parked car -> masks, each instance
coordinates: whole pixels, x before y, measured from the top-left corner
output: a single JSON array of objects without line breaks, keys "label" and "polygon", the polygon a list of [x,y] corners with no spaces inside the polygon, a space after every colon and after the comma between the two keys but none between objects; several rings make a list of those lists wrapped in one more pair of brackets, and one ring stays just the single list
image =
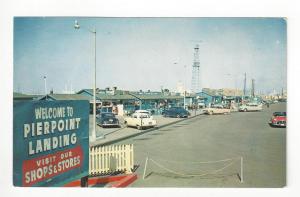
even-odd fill
[{"label": "parked car", "polygon": [[113,108],[112,107],[104,106],[100,108],[100,113],[112,113],[113,112]]},{"label": "parked car", "polygon": [[98,115],[97,116],[96,120],[97,124],[104,128],[105,127],[120,127],[119,121],[115,116],[114,114],[109,112],[104,112],[106,113],[101,113]]},{"label": "parked car", "polygon": [[135,110],[134,114],[135,113],[144,113],[149,115],[150,116],[151,116],[151,112],[150,112],[147,110]]},{"label": "parked car", "polygon": [[135,127],[140,130],[146,128],[155,127],[157,124],[156,120],[153,119],[153,118],[147,110],[144,114],[144,112],[141,112],[141,110],[137,110],[137,112],[133,113],[130,117],[126,117],[124,120],[124,125],[125,123],[126,127]]},{"label": "parked car", "polygon": [[198,108],[205,108],[205,103],[203,102],[199,102],[198,104]]},{"label": "parked car", "polygon": [[184,118],[186,118],[190,115],[188,111],[181,107],[172,107],[170,108],[165,110],[163,116],[166,117]]},{"label": "parked car", "polygon": [[228,108],[224,108],[224,106],[220,105],[214,105],[211,107],[203,109],[203,113],[206,114],[212,115],[215,114],[228,114],[230,113],[230,109]]},{"label": "parked car", "polygon": [[274,112],[272,117],[269,122],[269,125],[273,127],[286,127],[286,120],[287,122],[286,112]]},{"label": "parked car", "polygon": [[239,111],[245,112],[250,111],[261,111],[262,109],[262,104],[256,103],[249,103],[242,105],[239,107]]}]

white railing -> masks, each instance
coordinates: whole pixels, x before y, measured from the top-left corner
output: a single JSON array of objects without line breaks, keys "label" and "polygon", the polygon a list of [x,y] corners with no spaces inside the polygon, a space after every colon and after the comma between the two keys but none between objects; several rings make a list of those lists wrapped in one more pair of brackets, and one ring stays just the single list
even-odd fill
[{"label": "white railing", "polygon": [[109,173],[117,172],[119,171],[127,173],[131,173],[131,169],[133,169],[134,165],[134,161],[133,146],[132,144],[129,144],[125,145],[116,145],[106,146],[92,147],[90,148],[89,157],[89,174],[92,175],[102,174]]}]

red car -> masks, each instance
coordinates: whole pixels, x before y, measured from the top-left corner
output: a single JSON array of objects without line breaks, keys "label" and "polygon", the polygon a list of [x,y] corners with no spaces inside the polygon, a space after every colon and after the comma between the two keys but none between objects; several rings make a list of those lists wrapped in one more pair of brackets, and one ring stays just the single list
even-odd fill
[{"label": "red car", "polygon": [[275,127],[286,127],[286,123],[287,119],[286,116],[286,112],[274,112],[272,117],[269,122],[270,126]]}]

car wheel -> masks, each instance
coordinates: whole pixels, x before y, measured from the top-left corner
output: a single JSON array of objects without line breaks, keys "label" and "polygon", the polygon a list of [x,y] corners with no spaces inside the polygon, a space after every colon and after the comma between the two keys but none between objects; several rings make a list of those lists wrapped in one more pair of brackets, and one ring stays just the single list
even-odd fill
[{"label": "car wheel", "polygon": [[128,126],[127,122],[124,122],[125,127],[129,127]]},{"label": "car wheel", "polygon": [[143,129],[142,128],[142,127],[138,125],[137,128],[139,130]]},{"label": "car wheel", "polygon": [[210,110],[209,115],[213,115],[213,111],[211,111]]},{"label": "car wheel", "polygon": [[246,107],[244,110],[244,112],[247,112],[248,111]]},{"label": "car wheel", "polygon": [[180,115],[175,116],[178,118],[180,118]]}]

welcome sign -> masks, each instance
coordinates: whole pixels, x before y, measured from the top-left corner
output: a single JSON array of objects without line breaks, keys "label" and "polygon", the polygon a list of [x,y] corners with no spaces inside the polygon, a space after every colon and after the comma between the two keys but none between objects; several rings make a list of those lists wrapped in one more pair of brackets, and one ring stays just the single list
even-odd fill
[{"label": "welcome sign", "polygon": [[88,175],[89,149],[89,105],[88,101],[29,101],[25,102],[18,102],[14,103],[13,143],[13,180],[15,186],[59,186],[71,181]]}]

